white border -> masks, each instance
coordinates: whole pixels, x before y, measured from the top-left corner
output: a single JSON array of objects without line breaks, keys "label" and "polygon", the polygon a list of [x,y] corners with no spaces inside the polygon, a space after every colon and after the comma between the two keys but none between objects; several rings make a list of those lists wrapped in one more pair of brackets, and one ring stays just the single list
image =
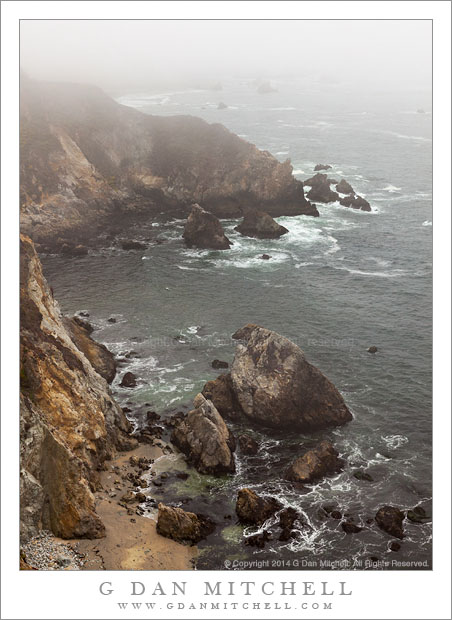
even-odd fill
[{"label": "white border", "polygon": [[[216,618],[254,617],[315,618],[450,618],[450,344],[450,222],[451,210],[450,177],[451,164],[450,155],[450,2],[178,2],[2,2],[2,11],[2,349],[3,388],[2,393],[2,503],[3,507],[2,550],[2,618],[95,618],[130,617],[116,613],[112,604],[99,595],[97,588],[101,580],[123,583],[133,580],[168,582],[172,580],[188,581],[192,593],[204,581],[315,581],[346,581],[353,591],[352,597],[334,597],[333,612],[269,611],[226,611],[214,614]],[[18,430],[17,407],[18,379],[18,143],[18,19],[82,18],[175,18],[179,19],[212,18],[323,19],[434,19],[434,27],[434,349],[434,570],[429,572],[289,572],[260,572],[138,573],[42,573],[17,570],[18,524],[17,482],[18,478]],[[132,617],[199,617],[199,611],[184,615],[177,610],[139,613]]]}]

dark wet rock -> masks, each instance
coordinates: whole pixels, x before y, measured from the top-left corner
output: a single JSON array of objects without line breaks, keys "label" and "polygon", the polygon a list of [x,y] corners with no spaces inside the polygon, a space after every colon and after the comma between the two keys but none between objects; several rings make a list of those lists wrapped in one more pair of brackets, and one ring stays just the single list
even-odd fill
[{"label": "dark wet rock", "polygon": [[86,321],[77,317],[70,318],[64,317],[63,320],[64,325],[76,347],[81,351],[90,362],[94,369],[110,384],[115,377],[117,369],[117,364],[114,356],[104,345],[93,340],[90,336],[93,330],[92,326]]},{"label": "dark wet rock", "polygon": [[141,242],[133,240],[125,240],[121,242],[121,246],[123,250],[143,250],[147,249],[147,245]]},{"label": "dark wet rock", "polygon": [[343,521],[341,524],[342,530],[348,534],[358,533],[362,531],[363,529],[362,527],[358,526],[352,522],[350,521]]},{"label": "dark wet rock", "polygon": [[211,213],[205,210],[197,204],[194,204],[185,225],[183,237],[188,247],[195,247],[203,249],[213,249],[224,250],[230,248],[231,243],[225,235],[221,224],[218,218]]},{"label": "dark wet rock", "polygon": [[270,260],[271,258],[271,256],[267,254],[263,254],[263,255],[259,257],[260,259],[265,260]]},{"label": "dark wet rock", "polygon": [[137,384],[136,379],[137,379],[135,375],[131,372],[126,372],[128,373],[125,373],[121,381],[120,386],[130,388],[135,388]]},{"label": "dark wet rock", "polygon": [[401,544],[395,541],[394,541],[390,543],[389,547],[391,551],[398,552],[401,548]]},{"label": "dark wet rock", "polygon": [[187,542],[195,544],[205,538],[215,530],[215,524],[207,517],[190,512],[185,511],[180,508],[167,506],[160,502],[158,507],[157,530],[158,534],[170,538],[179,542]]},{"label": "dark wet rock", "polygon": [[366,472],[362,470],[358,470],[353,473],[353,475],[357,480],[364,481],[373,482],[374,480],[371,475]]},{"label": "dark wet rock", "polygon": [[353,188],[346,180],[342,179],[341,180],[337,185],[336,183],[336,191],[342,194],[353,194],[355,193]]},{"label": "dark wet rock", "polygon": [[91,315],[88,312],[84,311],[80,311],[76,314],[81,317],[87,318]]},{"label": "dark wet rock", "polygon": [[278,538],[278,540],[282,542],[286,542],[291,539],[293,538],[293,534],[292,530],[288,529],[283,529],[280,534]]},{"label": "dark wet rock", "polygon": [[248,455],[256,455],[259,449],[259,443],[250,436],[246,434],[241,434],[238,439],[239,446],[242,453]]},{"label": "dark wet rock", "polygon": [[331,518],[336,519],[334,520],[339,520],[343,517],[342,516],[341,512],[337,511],[338,510],[333,510],[330,514]]},{"label": "dark wet rock", "polygon": [[235,464],[233,453],[236,444],[233,437],[220,414],[211,401],[206,399],[201,393],[194,398],[194,408],[175,428],[172,435],[172,441],[187,457],[200,473],[217,475],[235,472]]},{"label": "dark wet rock", "polygon": [[278,224],[269,214],[261,211],[253,210],[246,213],[241,223],[235,227],[236,231],[245,236],[258,238],[261,239],[275,239],[289,232],[287,228]]},{"label": "dark wet rock", "polygon": [[406,514],[407,519],[413,523],[421,524],[431,521],[430,517],[426,513],[425,509],[420,506],[418,506],[410,510],[408,510]]},{"label": "dark wet rock", "polygon": [[287,507],[280,512],[279,517],[279,526],[284,530],[291,530],[296,520],[300,518],[300,513],[292,507]]},{"label": "dark wet rock", "polygon": [[403,529],[404,513],[396,507],[390,506],[383,506],[378,511],[375,518],[376,522],[380,528],[392,536],[401,539],[404,537]]},{"label": "dark wet rock", "polygon": [[345,424],[353,418],[341,395],[332,383],[316,368],[307,361],[304,354],[298,346],[277,333],[253,324],[248,324],[233,335],[234,339],[244,341],[237,346],[231,372],[233,390],[245,415],[253,420],[266,426],[280,428],[288,427],[300,430],[310,430]]},{"label": "dark wet rock", "polygon": [[215,369],[227,369],[229,366],[228,362],[223,361],[216,359],[214,361],[213,359],[211,366]]},{"label": "dark wet rock", "polygon": [[226,109],[229,107],[223,102],[219,102],[217,108],[217,109],[222,110],[222,109]]},{"label": "dark wet rock", "polygon": [[65,242],[61,247],[61,253],[67,256],[74,257],[79,257],[84,256],[88,254],[88,248],[85,246],[80,244],[76,245],[69,244]]},{"label": "dark wet rock", "polygon": [[205,398],[211,401],[219,412],[221,416],[229,420],[236,420],[240,418],[241,412],[241,407],[234,392],[232,380],[230,373],[225,373],[218,376],[217,378],[206,383],[203,388],[202,393]]},{"label": "dark wet rock", "polygon": [[375,346],[372,346],[368,348],[367,351],[368,352],[373,354],[377,352],[378,350],[379,349]]},{"label": "dark wet rock", "polygon": [[333,202],[339,200],[339,195],[330,188],[331,181],[328,178],[326,174],[318,173],[302,183],[306,186],[311,186],[311,190],[307,193],[306,197],[310,200],[324,203]]},{"label": "dark wet rock", "polygon": [[371,212],[371,207],[367,200],[360,196],[356,195],[349,195],[340,199],[339,201],[342,206],[349,207],[354,209],[361,210],[368,212]]},{"label": "dark wet rock", "polygon": [[330,505],[326,505],[322,506],[322,509],[328,514],[332,513],[333,509],[334,511],[336,507],[334,504],[328,504]]},{"label": "dark wet rock", "polygon": [[314,170],[315,172],[323,170],[327,170],[332,168],[332,166],[327,164],[317,164],[314,168]]},{"label": "dark wet rock", "polygon": [[111,317],[107,319],[107,322],[113,324],[117,323],[117,319],[113,317]]},{"label": "dark wet rock", "polygon": [[236,512],[240,522],[247,524],[261,525],[270,517],[281,508],[280,502],[275,498],[268,496],[263,497],[256,494],[253,490],[247,488],[243,488],[238,491],[236,506]]},{"label": "dark wet rock", "polygon": [[272,539],[271,534],[268,530],[265,530],[261,533],[246,537],[244,540],[245,545],[254,546],[261,549],[265,547],[265,543]]},{"label": "dark wet rock", "polygon": [[371,524],[372,524],[374,520],[373,518],[370,518],[366,519],[366,524],[370,525]]},{"label": "dark wet rock", "polygon": [[314,448],[308,451],[302,456],[296,459],[288,468],[285,473],[286,479],[297,482],[305,483],[309,483],[322,478],[327,475],[335,473],[341,470],[343,466],[343,460],[338,458],[338,453],[329,441],[323,441]]}]

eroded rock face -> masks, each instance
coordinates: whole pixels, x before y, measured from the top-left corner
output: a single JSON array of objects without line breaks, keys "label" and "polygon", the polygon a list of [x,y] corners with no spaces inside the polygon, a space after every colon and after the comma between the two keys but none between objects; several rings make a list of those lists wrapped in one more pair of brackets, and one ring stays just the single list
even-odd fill
[{"label": "eroded rock face", "polygon": [[311,190],[307,194],[307,198],[312,201],[326,203],[335,201],[339,199],[339,195],[330,188],[331,181],[326,174],[318,173],[304,182],[304,185],[311,186]]},{"label": "eroded rock face", "polygon": [[203,387],[202,394],[206,399],[212,401],[212,402],[222,417],[231,420],[236,420],[240,418],[241,414],[241,408],[234,392],[233,385],[230,373],[223,373],[213,380],[207,382]]},{"label": "eroded rock face", "polygon": [[217,217],[205,210],[197,204],[194,204],[186,223],[184,230],[183,237],[188,247],[195,247],[203,249],[211,249],[224,250],[230,248],[231,243],[225,235],[221,224]]},{"label": "eroded rock face", "polygon": [[239,519],[242,523],[260,525],[266,521],[270,517],[281,508],[280,502],[272,497],[262,497],[258,495],[252,490],[247,488],[243,488],[238,491],[236,506],[236,512]]},{"label": "eroded rock face", "polygon": [[367,200],[360,196],[354,194],[352,195],[346,196],[340,199],[339,203],[343,206],[368,212],[371,212],[371,207]]},{"label": "eroded rock face", "polygon": [[314,448],[305,452],[305,454],[298,458],[290,465],[285,474],[286,479],[296,482],[303,483],[310,483],[320,479],[329,474],[333,474],[341,470],[344,462],[338,458],[338,453],[329,441],[323,441]]},{"label": "eroded rock face", "polygon": [[210,534],[214,530],[215,526],[211,520],[201,515],[185,511],[180,508],[167,506],[163,503],[159,503],[158,508],[157,531],[161,535],[179,542],[183,542],[195,544]]},{"label": "eroded rock face", "polygon": [[137,442],[128,435],[130,428],[125,416],[110,394],[106,381],[97,373],[88,359],[75,344],[65,327],[63,318],[43,275],[40,263],[30,239],[21,235],[20,243],[21,375],[21,501],[21,538],[24,542],[42,528],[51,530],[55,535],[65,538],[81,537],[94,538],[104,535],[104,527],[95,511],[93,491],[98,486],[98,472],[105,460],[112,457],[117,449],[133,448]]},{"label": "eroded rock face", "polygon": [[382,506],[375,515],[375,520],[379,527],[390,535],[403,540],[404,535],[403,528],[403,523],[405,516],[403,512],[397,508],[392,506]]},{"label": "eroded rock face", "polygon": [[112,382],[116,374],[116,362],[113,354],[103,345],[93,340],[90,336],[91,330],[87,329],[79,320],[64,317],[63,322],[71,338],[77,347],[87,358],[93,367],[108,383]]},{"label": "eroded rock face", "polygon": [[355,193],[353,188],[346,180],[342,179],[341,180],[336,186],[336,189],[338,193],[345,194],[353,194]]},{"label": "eroded rock face", "polygon": [[305,430],[310,430],[345,424],[353,418],[341,395],[332,383],[315,367],[308,362],[300,348],[290,341],[277,333],[253,324],[248,324],[233,335],[233,338],[244,342],[237,346],[231,373],[233,388],[238,401],[245,415],[264,426]]},{"label": "eroded rock face", "polygon": [[327,164],[317,164],[314,168],[314,170],[315,172],[323,170],[327,170],[332,168],[332,166]]},{"label": "eroded rock face", "polygon": [[211,401],[207,400],[201,393],[194,398],[194,408],[175,428],[172,435],[172,441],[187,457],[200,473],[217,475],[235,472],[235,463],[233,453],[235,446],[234,439],[221,416]]},{"label": "eroded rock face", "polygon": [[235,228],[241,235],[263,239],[272,239],[277,238],[289,232],[287,228],[278,224],[270,215],[261,211],[252,211],[244,215],[242,222]]}]

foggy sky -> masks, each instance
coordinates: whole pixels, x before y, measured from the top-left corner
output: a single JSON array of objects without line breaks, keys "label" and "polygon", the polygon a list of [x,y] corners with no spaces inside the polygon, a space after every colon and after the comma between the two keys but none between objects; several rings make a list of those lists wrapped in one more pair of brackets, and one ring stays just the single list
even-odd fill
[{"label": "foggy sky", "polygon": [[301,21],[175,20],[142,21],[74,20],[22,20],[21,25],[21,68],[32,78],[63,81],[89,82],[107,89],[129,89],[162,84],[187,84],[196,80],[220,80],[229,77],[265,78],[269,79],[291,75],[333,78],[377,89],[429,89],[431,77],[431,21],[361,21]]}]

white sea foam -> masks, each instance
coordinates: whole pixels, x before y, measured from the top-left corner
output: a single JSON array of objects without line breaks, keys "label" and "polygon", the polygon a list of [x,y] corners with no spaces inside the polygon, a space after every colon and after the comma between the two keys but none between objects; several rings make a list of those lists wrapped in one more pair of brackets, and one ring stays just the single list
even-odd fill
[{"label": "white sea foam", "polygon": [[304,174],[302,175],[306,174],[304,170],[298,169],[294,169],[293,171],[293,175]]},{"label": "white sea foam", "polygon": [[383,188],[383,191],[387,191],[391,193],[400,191],[402,189],[399,187],[395,186],[391,184],[389,184]]},{"label": "white sea foam", "polygon": [[422,223],[423,228],[424,227],[428,227],[432,226],[432,222],[428,220],[427,220]]},{"label": "white sea foam", "polygon": [[388,447],[392,449],[396,449],[407,443],[409,441],[407,437],[403,435],[388,435],[386,436],[382,436],[382,440],[385,442]]}]

